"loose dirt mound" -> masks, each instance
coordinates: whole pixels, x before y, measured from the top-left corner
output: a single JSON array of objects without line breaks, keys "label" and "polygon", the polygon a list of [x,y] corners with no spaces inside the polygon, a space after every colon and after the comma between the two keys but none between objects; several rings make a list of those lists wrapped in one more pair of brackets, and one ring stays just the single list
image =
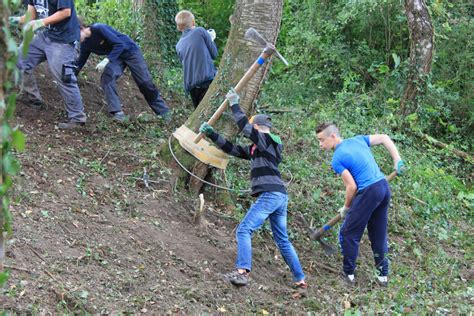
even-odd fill
[{"label": "loose dirt mound", "polygon": [[[274,260],[275,249],[266,232],[256,237],[255,268],[250,286],[239,290],[222,281],[221,273],[232,268],[235,252],[233,231],[237,223],[224,214],[209,211],[204,226],[193,223],[194,202],[172,190],[166,178],[171,172],[157,158],[158,146],[165,142],[172,128],[155,118],[132,81],[125,77],[118,83],[126,114],[136,117],[128,126],[115,124],[104,114],[106,108],[97,74],[90,71],[87,79],[82,77],[80,87],[89,119],[86,129],[75,131],[60,131],[55,124],[65,116],[62,100],[44,64],[37,71],[38,82],[46,103],[46,109],[37,111],[19,102],[17,108],[17,122],[27,136],[27,150],[19,156],[23,171],[15,180],[16,185],[12,210],[14,218],[14,234],[7,247],[7,264],[12,270],[3,296],[0,300],[4,309],[15,312],[49,312],[84,311],[93,313],[128,312],[208,312],[268,309],[301,310],[301,303],[292,299],[290,274],[281,258]],[[147,189],[139,178],[144,167],[148,167],[152,187]],[[147,113],[147,118],[140,117],[140,113]]]}]

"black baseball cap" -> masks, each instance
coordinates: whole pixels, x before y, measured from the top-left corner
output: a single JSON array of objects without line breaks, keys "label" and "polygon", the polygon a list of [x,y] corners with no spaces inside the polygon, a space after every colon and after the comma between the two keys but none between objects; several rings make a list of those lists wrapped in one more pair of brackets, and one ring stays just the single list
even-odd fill
[{"label": "black baseball cap", "polygon": [[252,124],[256,124],[262,126],[266,126],[270,128],[272,128],[272,124],[271,119],[268,115],[264,114],[258,114],[253,116],[252,116],[249,121]]}]

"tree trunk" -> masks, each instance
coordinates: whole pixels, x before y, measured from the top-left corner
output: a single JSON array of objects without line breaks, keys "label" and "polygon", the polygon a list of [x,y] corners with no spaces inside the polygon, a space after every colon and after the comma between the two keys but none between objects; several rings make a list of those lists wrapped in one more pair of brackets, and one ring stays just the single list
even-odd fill
[{"label": "tree trunk", "polygon": [[[230,18],[231,26],[226,46],[219,67],[218,73],[204,98],[195,111],[188,119],[185,124],[188,128],[197,132],[201,123],[209,119],[224,99],[227,91],[239,81],[261,53],[264,48],[245,40],[244,35],[248,28],[253,27],[266,39],[271,43],[275,43],[279,32],[283,5],[283,0],[237,0],[233,14]],[[259,90],[270,64],[265,63],[257,72],[240,94],[242,110],[248,114],[252,112],[254,102],[258,95]],[[198,176],[204,178],[210,173],[210,167],[198,161],[181,148],[178,142],[173,140],[173,149],[181,163]],[[223,116],[214,127],[221,133],[230,138],[236,135],[238,131],[234,122],[229,116]],[[189,187],[192,192],[196,193],[200,191],[203,183],[193,178],[189,182]],[[178,166],[176,179],[186,179]],[[169,150],[163,152],[165,157],[168,156]]]},{"label": "tree trunk", "polygon": [[175,50],[175,45],[178,39],[176,27],[174,20],[175,15],[178,11],[178,5],[176,0],[134,0],[134,4],[142,11],[144,36],[141,44],[147,64],[154,74],[159,76],[159,81],[163,80],[162,74],[164,73],[164,69],[172,64],[177,64],[177,60]]},{"label": "tree trunk", "polygon": [[400,110],[402,114],[406,115],[416,110],[419,102],[419,98],[424,94],[428,75],[430,74],[434,49],[434,32],[430,14],[427,6],[425,0],[405,0],[405,11],[408,23],[410,38],[410,49],[409,72],[407,83],[401,102]]},{"label": "tree trunk", "polygon": [[[4,22],[8,20],[9,12],[8,7],[0,3],[0,30],[2,30],[0,33],[0,122],[3,122],[6,104],[5,85],[8,79],[8,71],[6,68],[6,63],[8,59],[7,45],[7,41],[5,33],[3,29],[9,26]],[[2,273],[4,269],[5,247],[5,234],[4,230],[5,218],[2,200],[4,195],[0,195],[0,273]],[[4,176],[4,172],[2,163],[3,159],[3,133],[0,133],[0,188],[3,184]]]}]

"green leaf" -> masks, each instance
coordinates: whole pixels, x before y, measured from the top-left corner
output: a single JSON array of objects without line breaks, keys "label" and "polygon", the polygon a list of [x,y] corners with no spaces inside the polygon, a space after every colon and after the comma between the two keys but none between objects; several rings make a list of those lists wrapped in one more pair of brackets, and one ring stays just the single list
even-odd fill
[{"label": "green leaf", "polygon": [[9,200],[8,196],[3,196],[2,202],[3,210],[4,221],[3,226],[3,230],[7,232],[10,236],[13,232],[12,231],[12,216],[9,208],[10,202],[10,198]]},{"label": "green leaf", "polygon": [[16,129],[11,133],[11,135],[13,148],[14,148],[19,151],[23,151],[25,147],[25,137],[23,133],[20,130]]},{"label": "green leaf", "polygon": [[381,65],[379,68],[379,72],[382,74],[385,74],[389,72],[389,70],[390,70],[388,66],[384,64],[385,65]]},{"label": "green leaf", "polygon": [[81,298],[86,299],[88,298],[89,292],[85,290],[83,290],[80,295]]},{"label": "green leaf", "polygon": [[22,51],[22,56],[26,56],[28,55],[29,45],[33,39],[34,33],[30,30],[23,33],[24,35]]},{"label": "green leaf", "polygon": [[8,38],[7,43],[7,50],[8,52],[16,55],[18,50],[17,45],[13,37],[9,37],[12,35],[10,34],[9,34],[10,36],[7,35]]},{"label": "green leaf", "polygon": [[0,286],[3,286],[6,282],[8,279],[10,274],[9,271],[5,271],[5,272],[0,273]]},{"label": "green leaf", "polygon": [[4,171],[9,174],[11,175],[15,174],[18,170],[19,168],[19,164],[16,160],[11,154],[6,154],[3,159],[3,163]]},{"label": "green leaf", "polygon": [[416,121],[418,118],[418,117],[417,113],[413,113],[409,115],[406,118],[407,121],[412,122]]},{"label": "green leaf", "polygon": [[401,60],[399,56],[395,53],[392,53],[392,57],[394,61],[395,65],[394,67],[397,68],[399,65]]}]

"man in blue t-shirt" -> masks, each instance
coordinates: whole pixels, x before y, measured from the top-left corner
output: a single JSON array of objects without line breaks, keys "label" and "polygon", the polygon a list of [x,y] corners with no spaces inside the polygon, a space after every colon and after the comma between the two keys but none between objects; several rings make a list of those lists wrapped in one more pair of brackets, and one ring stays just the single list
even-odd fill
[{"label": "man in blue t-shirt", "polygon": [[340,229],[339,239],[343,256],[343,268],[345,281],[351,285],[355,284],[355,271],[360,241],[364,231],[367,227],[376,266],[379,271],[378,281],[381,285],[386,286],[389,267],[387,258],[388,246],[387,234],[388,216],[388,208],[391,194],[389,186],[384,175],[380,170],[371,152],[370,146],[382,144],[389,152],[394,162],[394,167],[398,175],[404,171],[404,164],[393,141],[386,135],[358,136],[343,140],[340,135],[338,128],[332,123],[324,123],[317,127],[316,131],[320,147],[325,150],[334,150],[332,165],[335,172],[341,175],[346,188],[345,203],[339,210],[341,217],[345,219]]},{"label": "man in blue t-shirt", "polygon": [[101,86],[105,94],[108,106],[108,110],[114,120],[121,121],[126,120],[116,88],[116,81],[123,73],[127,66],[130,70],[131,74],[140,91],[155,114],[160,116],[168,123],[171,119],[171,113],[167,105],[161,96],[159,91],[153,82],[152,78],[140,49],[137,44],[126,35],[121,33],[107,25],[98,23],[87,26],[81,23],[80,28],[81,54],[77,62],[78,72],[85,65],[91,53],[99,55],[108,55],[95,68],[102,73],[101,78]]},{"label": "man in blue t-shirt", "polygon": [[27,10],[31,18],[30,22],[26,20],[26,15],[19,17],[10,17],[10,22],[25,24],[22,30],[35,32],[36,34],[29,46],[28,54],[19,58],[17,66],[21,70],[23,77],[23,94],[30,105],[41,107],[43,102],[33,75],[34,68],[43,61],[48,61],[49,68],[55,80],[58,84],[59,91],[65,101],[68,118],[67,122],[59,123],[58,127],[63,129],[80,127],[84,125],[86,121],[82,100],[74,72],[74,63],[77,56],[77,51],[80,35],[78,21],[73,0],[29,0]]},{"label": "man in blue t-shirt", "polygon": [[176,46],[176,49],[179,59],[183,66],[184,86],[186,92],[190,94],[194,106],[197,107],[205,95],[216,74],[216,69],[213,63],[217,56],[218,52],[217,48],[214,42],[216,35],[213,29],[207,31],[201,27],[196,27],[194,16],[190,11],[182,10],[176,15],[175,20],[178,30],[182,32],[182,35]]}]

